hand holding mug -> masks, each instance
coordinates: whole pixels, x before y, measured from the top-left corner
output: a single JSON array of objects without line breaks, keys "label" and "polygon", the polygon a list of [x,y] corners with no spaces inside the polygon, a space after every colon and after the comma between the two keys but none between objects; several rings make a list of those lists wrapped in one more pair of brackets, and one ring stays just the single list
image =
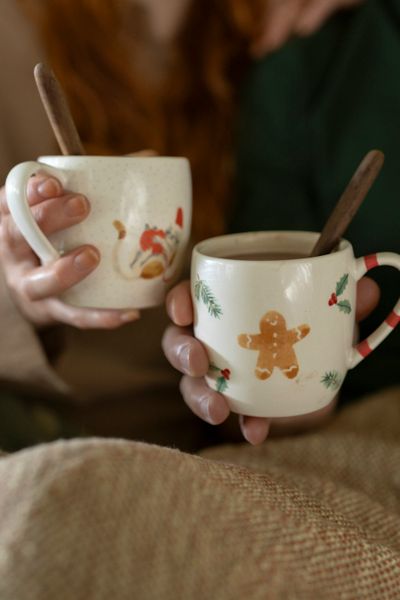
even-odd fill
[{"label": "hand holding mug", "polygon": [[[327,257],[317,257],[311,265],[307,259],[267,261],[267,271],[260,275],[261,261],[236,260],[233,256],[245,251],[249,241],[243,233],[233,244],[224,247],[222,240],[235,237],[217,238],[223,245],[217,250],[206,245],[216,240],[205,241],[199,245],[198,264],[194,250],[192,278],[192,297],[197,306],[194,315],[187,287],[182,285],[171,291],[168,298],[168,312],[175,324],[188,326],[194,317],[196,334],[203,344],[191,337],[189,329],[169,328],[164,339],[164,349],[171,363],[186,374],[182,381],[182,391],[186,401],[195,413],[210,422],[221,423],[232,410],[249,415],[269,415],[264,418],[256,416],[241,418],[242,430],[246,438],[254,444],[265,439],[272,416],[274,423],[305,426],[328,413],[349,366],[354,366],[391,331],[398,321],[398,304],[378,331],[356,348],[352,348],[354,321],[365,317],[377,303],[380,291],[371,279],[364,278],[355,283],[368,269],[384,263],[399,267],[399,257],[391,252],[355,261],[350,244],[343,242],[342,250]],[[274,308],[286,321],[286,333],[295,328],[296,337],[294,355],[290,365],[260,365],[260,348],[251,348],[262,320]],[[271,251],[287,250],[308,252],[316,234],[292,234],[288,234],[285,248],[276,246],[279,234]],[[216,323],[223,308],[218,296],[222,297],[229,320],[225,331],[221,331],[222,322]],[[231,315],[231,311],[242,311],[252,322],[240,332],[239,316]],[[248,236],[265,236],[253,251],[267,248],[268,233]],[[271,361],[274,340],[278,346],[275,359],[279,359],[280,339],[271,339]],[[283,305],[281,299],[298,298],[294,305]],[[297,349],[311,335],[312,344],[302,350]],[[237,277],[236,265],[240,264],[246,275]],[[320,305],[313,311],[313,289]],[[208,280],[208,288],[202,291],[198,282]],[[257,297],[260,304],[258,313],[256,308],[250,306]],[[207,375],[208,388],[200,377]],[[302,291],[300,299],[296,293],[299,285]],[[335,322],[345,316],[347,321]],[[315,281],[322,276],[323,284]],[[275,234],[270,232],[270,244]],[[269,325],[277,326],[276,319]],[[304,416],[291,417],[304,412]],[[292,368],[294,373],[283,371]],[[253,279],[248,275],[253,269]],[[232,394],[232,382],[236,389]]]},{"label": "hand holding mug", "polygon": [[[115,328],[129,321],[137,320],[139,312],[135,310],[128,311],[91,309],[74,307],[57,298],[89,275],[99,265],[100,255],[96,247],[86,244],[80,245],[53,262],[43,265],[23,237],[10,214],[4,187],[0,191],[0,208],[1,212],[0,231],[0,254],[5,278],[16,304],[25,318],[38,327],[61,323],[72,325],[79,328]],[[65,190],[56,178],[41,173],[30,179],[27,188],[27,198],[34,218],[43,232],[48,236],[69,228],[86,219],[90,212],[89,200],[83,195]]]},{"label": "hand holding mug", "polygon": [[[23,163],[12,170],[7,178],[2,229],[2,240],[7,249],[8,263],[5,267],[7,279],[31,319],[38,324],[58,320],[85,327],[113,327],[138,317],[137,309],[162,303],[166,289],[177,275],[190,230],[191,212],[191,195],[190,172],[186,159],[155,157],[88,157],[57,156],[40,158],[38,162]],[[29,176],[39,172],[47,178],[50,198],[41,198],[38,184]],[[64,213],[75,202],[83,213],[68,220]],[[46,310],[39,311],[35,301],[47,298]],[[81,191],[83,195],[65,195],[63,187]],[[86,273],[75,275],[76,262]],[[14,239],[18,240],[20,250],[18,259]],[[27,267],[38,269],[27,277]],[[15,261],[23,271],[17,272]],[[41,268],[35,255],[41,259]]]},{"label": "hand holding mug", "polygon": [[260,57],[283,46],[291,36],[308,36],[315,32],[336,12],[340,10],[354,8],[362,4],[366,0],[267,0],[264,19],[261,23],[259,34],[252,45],[251,50],[254,57]]}]

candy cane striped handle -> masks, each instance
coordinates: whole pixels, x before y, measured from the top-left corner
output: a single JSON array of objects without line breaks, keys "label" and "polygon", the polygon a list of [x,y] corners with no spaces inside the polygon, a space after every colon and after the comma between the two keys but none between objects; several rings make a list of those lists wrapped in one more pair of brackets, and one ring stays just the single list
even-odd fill
[{"label": "candy cane striped handle", "polygon": [[[351,351],[349,368],[353,368],[371,353],[394,329],[398,324],[400,320],[400,297],[394,308],[382,324],[369,336],[364,340],[356,345]],[[400,270],[400,255],[393,253],[377,253],[357,259],[356,264],[356,280],[358,281],[365,273],[374,268],[380,266],[391,266]]]}]

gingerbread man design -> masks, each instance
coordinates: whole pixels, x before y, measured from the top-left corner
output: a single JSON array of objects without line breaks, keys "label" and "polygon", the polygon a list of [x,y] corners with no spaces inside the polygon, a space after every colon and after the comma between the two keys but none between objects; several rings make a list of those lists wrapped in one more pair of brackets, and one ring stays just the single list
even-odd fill
[{"label": "gingerbread man design", "polygon": [[290,330],[287,329],[285,319],[279,312],[273,311],[269,311],[262,318],[260,322],[260,333],[252,335],[250,334],[242,334],[238,336],[238,343],[244,348],[258,351],[259,354],[255,371],[256,377],[262,380],[268,379],[272,374],[275,367],[281,370],[287,378],[292,379],[299,373],[299,366],[293,345],[307,336],[310,331],[310,327],[304,324]]}]

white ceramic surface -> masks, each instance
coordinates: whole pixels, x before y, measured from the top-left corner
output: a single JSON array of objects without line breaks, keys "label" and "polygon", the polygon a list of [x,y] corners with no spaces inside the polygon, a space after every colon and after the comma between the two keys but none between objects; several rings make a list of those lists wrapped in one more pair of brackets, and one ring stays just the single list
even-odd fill
[{"label": "white ceramic surface", "polygon": [[356,283],[369,269],[385,264],[400,269],[400,255],[385,252],[355,260],[351,244],[343,239],[337,252],[321,257],[285,260],[257,261],[230,259],[225,257],[260,252],[281,252],[309,254],[319,234],[307,232],[258,232],[224,236],[203,241],[194,248],[192,259],[192,295],[195,312],[194,334],[206,347],[210,361],[207,383],[225,395],[232,411],[246,415],[270,417],[289,416],[312,412],[325,407],[338,392],[348,370],[356,366],[392,331],[399,321],[400,299],[386,320],[369,338],[353,347],[356,298]]},{"label": "white ceramic surface", "polygon": [[[191,220],[191,179],[189,163],[185,158],[161,157],[103,157],[81,156],[45,156],[34,162],[23,163],[13,168],[6,180],[6,195],[11,214],[26,239],[44,264],[82,244],[94,244],[101,252],[101,261],[96,270],[61,297],[65,302],[78,306],[104,308],[143,308],[162,304],[166,290],[177,277],[190,234]],[[68,190],[79,192],[87,196],[91,205],[91,212],[83,222],[47,239],[36,225],[26,201],[26,187],[29,177],[40,169],[57,177]]]}]

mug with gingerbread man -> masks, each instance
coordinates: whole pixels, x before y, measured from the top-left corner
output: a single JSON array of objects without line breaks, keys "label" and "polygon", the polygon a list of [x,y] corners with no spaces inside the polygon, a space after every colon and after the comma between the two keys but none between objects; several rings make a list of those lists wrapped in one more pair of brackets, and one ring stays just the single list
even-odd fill
[{"label": "mug with gingerbread man", "polygon": [[400,270],[400,256],[394,253],[380,253],[356,259],[351,244],[343,239],[335,252],[311,258],[310,254],[319,234],[310,232],[285,232],[273,231],[227,235],[202,241],[194,248],[192,260],[192,295],[195,314],[194,325],[195,336],[203,343],[209,355],[210,365],[207,381],[210,386],[224,394],[232,411],[244,415],[263,417],[282,417],[300,415],[321,409],[331,402],[341,386],[348,371],[369,355],[390,333],[400,320],[400,299],[381,326],[365,340],[354,345],[356,292],[356,282],[371,268],[387,264]]}]

